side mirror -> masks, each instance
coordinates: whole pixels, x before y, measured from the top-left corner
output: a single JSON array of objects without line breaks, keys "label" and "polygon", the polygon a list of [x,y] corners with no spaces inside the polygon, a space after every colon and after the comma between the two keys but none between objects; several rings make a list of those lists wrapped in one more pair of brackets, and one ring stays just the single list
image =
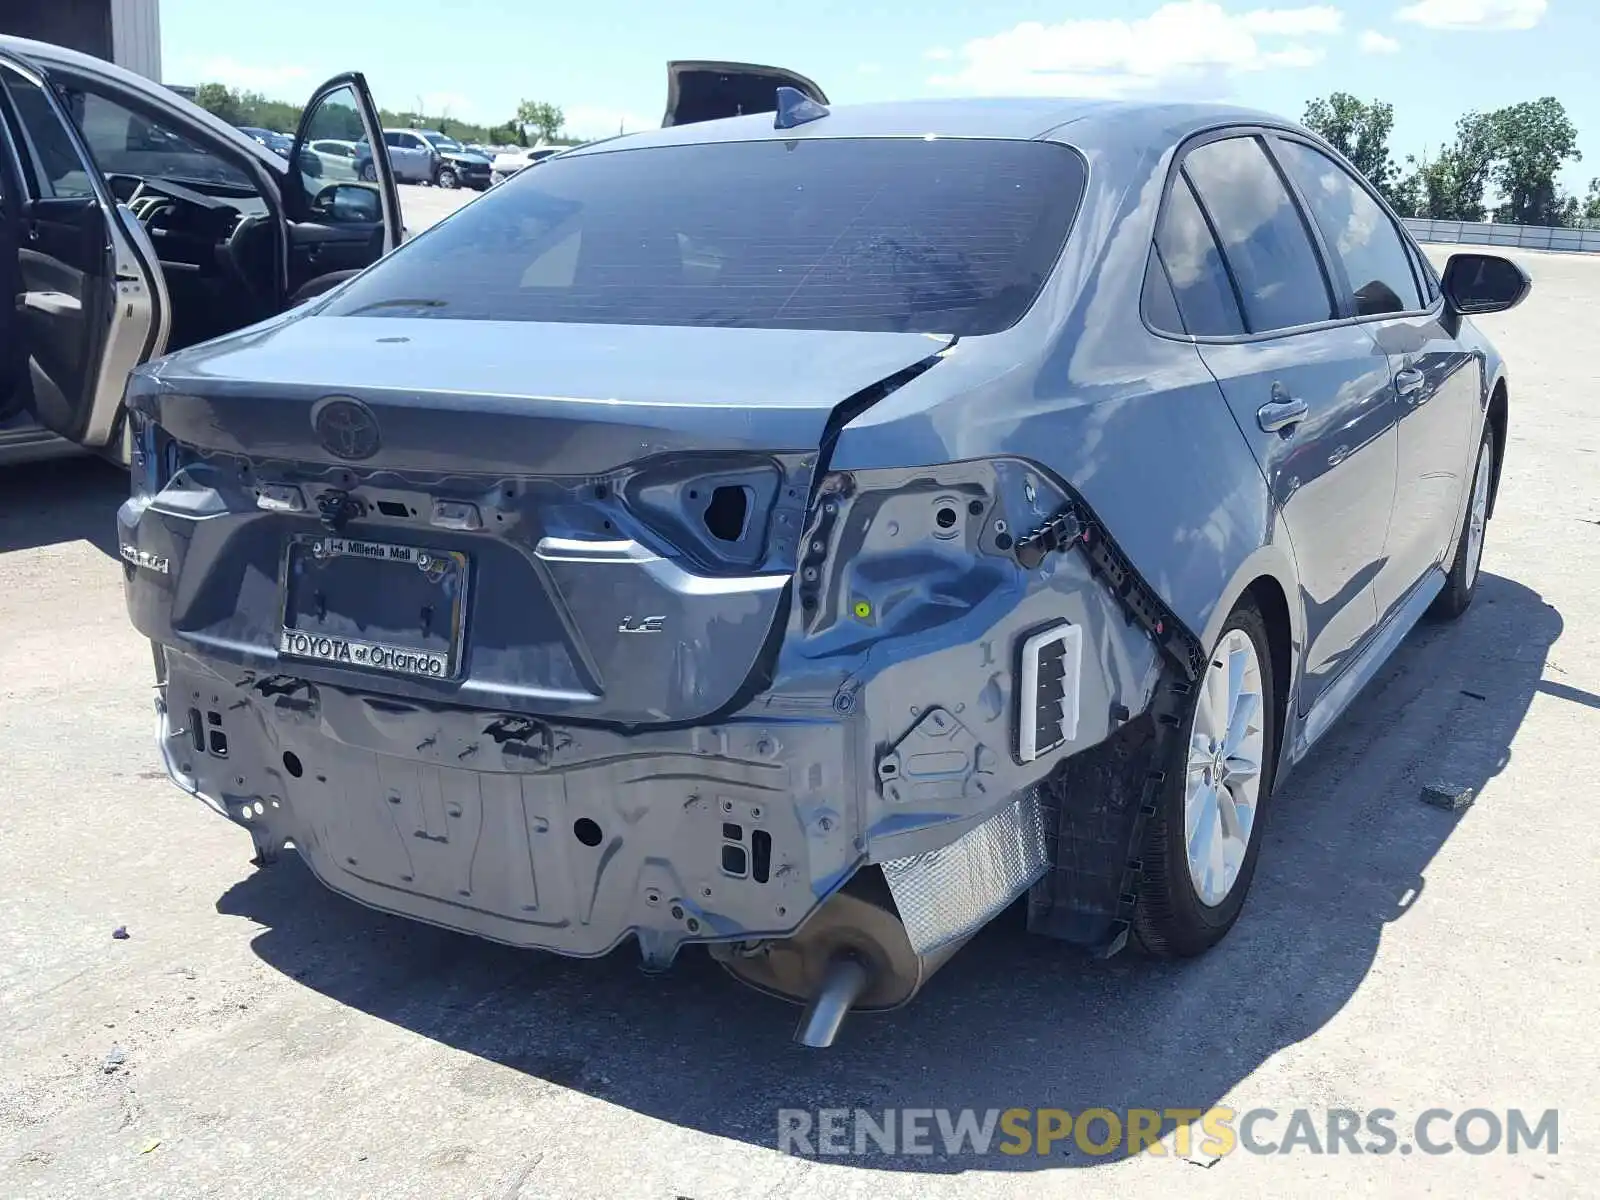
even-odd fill
[{"label": "side mirror", "polygon": [[1442,279],[1442,291],[1447,303],[1456,312],[1467,316],[1501,312],[1511,309],[1525,299],[1531,289],[1532,279],[1514,262],[1501,256],[1475,253],[1456,253],[1449,258]]},{"label": "side mirror", "polygon": [[355,184],[340,183],[325,187],[318,192],[313,201],[313,210],[317,215],[341,223],[377,223],[383,220],[382,204],[378,193],[374,188]]}]

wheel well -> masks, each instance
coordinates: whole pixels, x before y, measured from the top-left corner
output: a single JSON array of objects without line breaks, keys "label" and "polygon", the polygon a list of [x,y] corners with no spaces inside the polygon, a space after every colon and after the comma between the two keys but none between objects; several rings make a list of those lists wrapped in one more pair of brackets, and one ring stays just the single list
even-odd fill
[{"label": "wheel well", "polygon": [[1293,643],[1289,607],[1280,583],[1272,576],[1259,576],[1245,590],[1244,597],[1252,601],[1263,619],[1269,638],[1268,648],[1272,665],[1275,733],[1274,763],[1284,739],[1290,689],[1293,676],[1292,667]]},{"label": "wheel well", "polygon": [[1508,392],[1505,382],[1502,378],[1496,384],[1489,403],[1487,419],[1495,440],[1494,462],[1487,516],[1493,516],[1502,470],[1507,439],[1508,409]]}]

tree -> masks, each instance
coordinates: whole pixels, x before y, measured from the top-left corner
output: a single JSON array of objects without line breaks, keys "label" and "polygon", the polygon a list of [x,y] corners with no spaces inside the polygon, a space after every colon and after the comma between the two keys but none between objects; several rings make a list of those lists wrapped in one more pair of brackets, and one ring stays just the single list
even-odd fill
[{"label": "tree", "polygon": [[518,104],[517,121],[521,126],[534,126],[540,130],[541,139],[548,142],[556,138],[564,125],[564,113],[560,107],[546,102],[537,102],[524,100]]},{"label": "tree", "polygon": [[1595,178],[1590,181],[1586,197],[1579,212],[1578,216],[1582,221],[1600,223],[1600,178]]},{"label": "tree", "polygon": [[1577,131],[1560,102],[1552,96],[1512,105],[1489,114],[1496,143],[1496,160],[1491,177],[1503,200],[1496,210],[1496,220],[1527,225],[1550,225],[1559,223],[1563,215],[1575,215],[1576,201],[1568,206],[1558,190],[1556,176],[1565,162],[1582,160],[1577,145]]},{"label": "tree", "polygon": [[1434,160],[1407,158],[1414,168],[1413,174],[1399,185],[1401,195],[1413,197],[1412,215],[1441,220],[1483,221],[1485,214],[1483,195],[1499,152],[1499,128],[1490,114],[1470,112],[1458,120],[1456,142],[1442,148]]},{"label": "tree", "polygon": [[223,84],[213,82],[200,84],[195,90],[194,103],[232,125],[247,124],[238,93]]},{"label": "tree", "polygon": [[1308,103],[1302,121],[1309,128],[1318,133],[1343,154],[1364,175],[1377,191],[1393,204],[1401,198],[1399,172],[1390,156],[1388,141],[1393,125],[1394,116],[1392,104],[1376,100],[1365,104],[1350,93],[1334,92],[1325,99],[1315,99]]}]

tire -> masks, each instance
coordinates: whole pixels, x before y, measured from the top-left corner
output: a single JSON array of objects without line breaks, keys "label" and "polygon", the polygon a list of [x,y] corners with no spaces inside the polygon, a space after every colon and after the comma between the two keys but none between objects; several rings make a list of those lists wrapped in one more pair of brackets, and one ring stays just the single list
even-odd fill
[{"label": "tire", "polygon": [[1473,601],[1481,571],[1481,560],[1488,516],[1488,500],[1494,474],[1495,446],[1492,431],[1486,423],[1480,445],[1466,511],[1444,587],[1430,607],[1428,615],[1437,620],[1454,620],[1464,614]]},{"label": "tire", "polygon": [[371,183],[377,181],[377,173],[374,164],[370,161],[362,165],[359,176],[362,181]]},{"label": "tire", "polygon": [[448,166],[441,166],[436,174],[435,185],[443,189],[456,189],[459,185],[459,181],[455,170]]},{"label": "tire", "polygon": [[[1274,677],[1265,622],[1253,604],[1245,600],[1230,614],[1171,747],[1161,767],[1166,777],[1156,812],[1149,818],[1141,857],[1144,864],[1134,922],[1135,934],[1148,953],[1161,958],[1193,957],[1211,948],[1229,932],[1240,914],[1252,880],[1261,844],[1263,821],[1275,773],[1277,741]],[[1189,817],[1196,816],[1197,853],[1191,869]],[[1229,673],[1237,660],[1241,672],[1237,701],[1233,700]],[[1254,758],[1254,801],[1245,803],[1251,781],[1246,766]],[[1234,723],[1219,710],[1239,718],[1236,738],[1227,736]],[[1220,729],[1225,733],[1217,750],[1213,734]],[[1205,788],[1218,798],[1207,805]],[[1254,689],[1254,713],[1247,695]]]}]

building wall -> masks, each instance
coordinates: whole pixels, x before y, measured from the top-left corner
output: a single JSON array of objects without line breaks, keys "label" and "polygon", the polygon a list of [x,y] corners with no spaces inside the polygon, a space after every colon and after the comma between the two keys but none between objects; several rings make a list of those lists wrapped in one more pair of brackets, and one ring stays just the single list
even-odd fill
[{"label": "building wall", "polygon": [[109,0],[0,0],[0,30],[6,33],[65,46],[104,58],[110,58],[114,53]]},{"label": "building wall", "polygon": [[113,61],[126,68],[160,82],[162,78],[159,0],[109,0],[113,46]]},{"label": "building wall", "polygon": [[113,61],[159,82],[161,78],[159,0],[0,0],[0,31],[62,45]]}]

